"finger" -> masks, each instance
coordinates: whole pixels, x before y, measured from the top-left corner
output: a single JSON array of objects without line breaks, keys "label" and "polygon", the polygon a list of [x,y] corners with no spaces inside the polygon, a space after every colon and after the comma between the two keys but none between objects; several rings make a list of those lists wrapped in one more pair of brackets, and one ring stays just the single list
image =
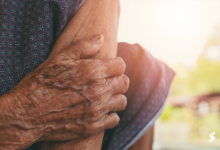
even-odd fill
[{"label": "finger", "polygon": [[104,39],[103,35],[99,34],[95,35],[92,38],[84,39],[79,40],[69,47],[65,52],[70,57],[75,60],[81,59],[85,59],[94,55],[100,50],[103,44]]},{"label": "finger", "polygon": [[103,122],[103,128],[104,130],[113,128],[119,124],[120,119],[118,115],[116,114],[118,113],[112,112],[108,114],[107,114]]},{"label": "finger", "polygon": [[109,77],[106,81],[106,85],[108,86],[109,90],[110,92],[111,90],[112,95],[121,94],[126,93],[129,87],[130,82],[129,78],[125,75],[124,74],[122,75],[110,78]]},{"label": "finger", "polygon": [[124,73],[126,68],[126,66],[123,59],[119,57],[116,57],[112,58],[108,58],[101,60],[103,61],[103,65],[102,65],[105,73],[104,77],[107,78],[115,76],[118,76]]},{"label": "finger", "polygon": [[127,104],[127,98],[122,94],[118,94],[113,96],[112,96],[108,102],[107,103],[107,107],[106,105],[108,112],[115,112],[124,110]]},{"label": "finger", "polygon": [[52,132],[49,132],[43,139],[43,141],[63,141],[76,139],[77,137],[80,138],[85,137],[96,134],[103,131],[107,129],[113,128],[119,124],[120,119],[117,113],[113,112],[105,115],[104,119],[99,119],[101,120],[91,123],[85,123],[78,125],[74,124],[76,123],[72,121],[67,121],[63,123],[59,122],[59,124],[51,126],[50,129],[51,127]]},{"label": "finger", "polygon": [[88,121],[90,122],[85,123],[81,126],[82,127],[78,129],[79,133],[81,133],[84,137],[87,136],[93,135],[97,133],[101,132],[107,129],[113,128],[118,125],[120,120],[119,116],[114,112],[110,112],[112,113],[109,113],[102,117],[102,119],[97,120],[99,121],[92,122]]},{"label": "finger", "polygon": [[110,113],[105,115],[104,119],[100,119],[99,121],[92,123],[90,123],[89,127],[88,127],[86,132],[85,135],[91,135],[96,134],[103,131],[107,129],[109,129],[113,128],[119,124],[120,119],[118,115],[116,114],[118,113],[112,112]]}]

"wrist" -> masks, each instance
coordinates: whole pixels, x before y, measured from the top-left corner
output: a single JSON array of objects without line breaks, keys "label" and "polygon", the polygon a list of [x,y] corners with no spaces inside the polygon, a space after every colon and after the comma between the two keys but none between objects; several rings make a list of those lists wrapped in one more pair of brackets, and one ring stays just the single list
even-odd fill
[{"label": "wrist", "polygon": [[0,149],[23,149],[31,145],[32,137],[31,138],[32,134],[28,128],[26,127],[31,126],[26,122],[25,121],[25,117],[27,116],[22,116],[24,111],[22,107],[22,103],[20,100],[23,96],[17,92],[18,91],[13,90],[0,97],[0,145]]}]

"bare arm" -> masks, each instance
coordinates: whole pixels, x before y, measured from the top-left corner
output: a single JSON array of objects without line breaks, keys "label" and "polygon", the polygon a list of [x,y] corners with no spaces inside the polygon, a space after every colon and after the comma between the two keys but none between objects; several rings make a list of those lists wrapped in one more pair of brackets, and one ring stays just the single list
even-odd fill
[{"label": "bare arm", "polygon": [[[77,12],[70,22],[68,24],[64,31],[56,42],[54,46],[50,55],[51,56],[59,52],[67,46],[76,41],[80,39],[88,38],[98,33],[102,34],[104,37],[104,43],[100,51],[95,55],[91,58],[104,58],[109,57],[116,56],[117,50],[117,37],[119,17],[120,11],[119,0],[86,0],[86,1]],[[100,150],[101,148],[104,132],[91,136],[90,137],[75,141],[56,143],[58,142],[43,142],[39,145],[43,149],[59,149],[59,150],[63,149],[68,150],[68,149],[75,150],[81,149],[86,150]]]},{"label": "bare arm", "polygon": [[112,56],[116,56],[117,50],[117,37],[119,18],[120,11],[119,0],[86,0],[69,23],[59,38],[56,42],[52,50],[51,55],[52,55],[57,52],[58,52],[65,47],[78,40],[91,37],[95,34],[102,34],[104,37],[104,42],[103,46],[100,51],[94,58],[103,58]]},{"label": "bare arm", "polygon": [[[116,55],[117,43],[117,33],[119,10],[119,5],[118,0],[106,0],[102,1],[96,0],[87,0],[83,5],[69,24],[55,45],[49,58],[35,70],[27,75],[23,80],[10,91],[0,97],[0,138],[0,149],[22,149],[38,141],[60,141],[82,139],[78,142],[78,149],[93,145],[93,150],[96,148],[100,149],[102,141],[103,134],[94,135],[96,133],[115,126],[118,121],[118,117],[113,112],[107,115],[105,113],[123,110],[126,104],[126,99],[120,94],[127,91],[129,80],[123,74],[125,68],[123,61],[117,58],[112,58],[99,60],[89,59],[83,59],[79,60],[79,58],[90,58],[99,51],[93,58],[104,58]],[[102,40],[94,40],[100,42],[85,38],[90,37],[97,33],[104,34],[105,41],[101,49],[100,46]],[[103,96],[109,97],[112,94],[118,94],[119,97],[107,98],[100,97],[100,90],[93,90],[101,88]],[[87,95],[90,100],[95,96],[100,100],[88,102]],[[100,119],[92,124],[87,121],[97,119],[97,112]],[[83,38],[87,40],[82,40],[77,43],[76,41]],[[94,83],[91,83],[91,78],[94,79]],[[72,72],[77,72],[77,74],[72,74]],[[95,137],[87,137],[90,135]],[[80,82],[75,82],[75,79]]]},{"label": "bare arm", "polygon": [[129,79],[123,75],[125,68],[123,60],[119,58],[93,59],[79,59],[94,56],[99,50],[103,43],[103,38],[91,38],[81,40],[68,47],[65,51],[53,56],[45,61],[37,68],[26,76],[11,90],[2,96],[0,98],[0,150],[17,149],[23,149],[39,141],[58,141],[79,140],[99,133],[107,129],[115,127],[120,122],[116,112],[124,109],[126,105],[126,98],[121,94],[127,91],[129,83]]}]

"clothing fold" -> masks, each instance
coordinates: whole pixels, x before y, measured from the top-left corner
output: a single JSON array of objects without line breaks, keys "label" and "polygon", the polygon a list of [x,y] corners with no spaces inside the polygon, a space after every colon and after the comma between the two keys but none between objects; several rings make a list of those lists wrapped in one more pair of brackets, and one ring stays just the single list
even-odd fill
[{"label": "clothing fold", "polygon": [[[54,44],[67,24],[85,0],[8,0],[3,3],[3,9],[1,13],[0,26],[0,96],[13,88],[20,80],[46,60]],[[126,43],[119,43],[117,56],[124,59],[126,66],[126,70],[125,74],[130,78],[130,86],[126,94],[128,102],[126,109],[118,113],[121,119],[119,125],[113,129],[106,130],[103,142],[102,150],[121,150],[126,149],[136,141],[151,127],[162,112],[165,105],[165,101],[169,92],[174,73],[167,65],[156,59],[146,50],[138,44],[131,45]],[[31,146],[25,150],[34,150],[34,146]]]}]

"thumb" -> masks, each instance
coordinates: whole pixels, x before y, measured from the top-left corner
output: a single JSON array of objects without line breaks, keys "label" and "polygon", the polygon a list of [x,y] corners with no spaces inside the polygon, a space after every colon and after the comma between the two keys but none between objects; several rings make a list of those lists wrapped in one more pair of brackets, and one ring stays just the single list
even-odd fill
[{"label": "thumb", "polygon": [[83,39],[77,41],[67,50],[70,57],[75,60],[81,59],[85,59],[94,55],[100,50],[103,44],[104,40],[104,39],[103,35],[99,34],[97,34],[92,37],[93,38]]}]

